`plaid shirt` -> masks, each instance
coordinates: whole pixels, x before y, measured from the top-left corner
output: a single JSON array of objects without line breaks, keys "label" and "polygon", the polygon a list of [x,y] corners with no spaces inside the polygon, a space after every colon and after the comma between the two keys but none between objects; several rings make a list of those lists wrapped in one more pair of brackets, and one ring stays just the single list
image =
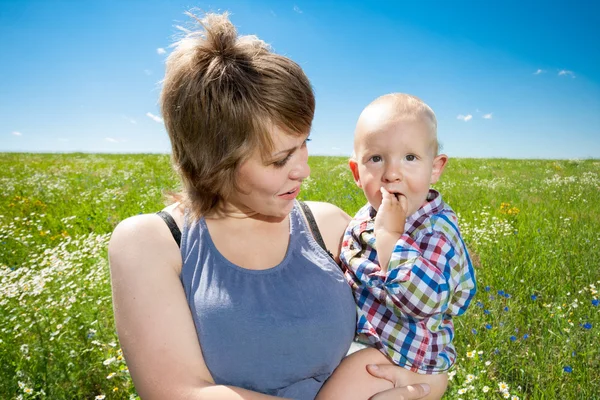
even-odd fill
[{"label": "plaid shirt", "polygon": [[341,255],[346,278],[352,287],[358,307],[357,333],[386,355],[396,364],[421,374],[441,373],[448,370],[455,362],[456,352],[452,343],[454,332],[452,316],[464,314],[476,290],[474,271],[465,244],[461,238],[455,213],[443,202],[440,193],[430,189],[426,204],[406,219],[405,232],[398,240],[391,256],[387,273],[382,273],[378,263],[374,226],[376,211],[368,204],[361,209],[350,223],[344,236]]}]

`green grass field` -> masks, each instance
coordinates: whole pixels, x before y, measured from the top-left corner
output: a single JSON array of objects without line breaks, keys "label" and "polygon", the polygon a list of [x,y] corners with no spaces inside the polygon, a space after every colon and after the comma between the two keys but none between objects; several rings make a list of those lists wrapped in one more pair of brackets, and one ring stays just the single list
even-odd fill
[{"label": "green grass field", "polygon": [[[451,379],[446,399],[600,399],[600,313],[598,289],[600,277],[600,160],[566,161],[475,159],[452,159],[436,187],[460,217],[460,226],[476,266],[478,292],[467,314],[455,319],[458,360]],[[0,391],[0,399],[31,398],[64,399],[120,399],[137,398],[114,329],[106,248],[112,229],[121,220],[134,214],[155,212],[163,207],[163,190],[178,188],[165,155],[0,154]],[[332,202],[353,215],[365,202],[362,192],[355,187],[344,158],[311,157],[312,177],[306,181],[300,198]]]}]

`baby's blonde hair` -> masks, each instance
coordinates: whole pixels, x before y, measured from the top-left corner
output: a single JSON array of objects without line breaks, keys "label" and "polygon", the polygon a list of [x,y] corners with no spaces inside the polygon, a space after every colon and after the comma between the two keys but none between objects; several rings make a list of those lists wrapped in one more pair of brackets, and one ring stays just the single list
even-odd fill
[{"label": "baby's blonde hair", "polygon": [[389,105],[393,108],[394,114],[394,119],[403,120],[418,120],[426,122],[430,126],[430,131],[434,139],[434,152],[436,156],[439,151],[439,144],[437,138],[437,120],[434,112],[428,105],[419,98],[413,95],[402,93],[390,93],[379,97],[370,103],[365,109],[370,107],[384,104]]}]

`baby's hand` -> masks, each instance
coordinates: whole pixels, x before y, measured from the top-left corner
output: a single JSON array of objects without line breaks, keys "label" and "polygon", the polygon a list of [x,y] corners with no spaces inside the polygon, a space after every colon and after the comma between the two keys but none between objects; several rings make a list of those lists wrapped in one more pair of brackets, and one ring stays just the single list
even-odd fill
[{"label": "baby's hand", "polygon": [[404,231],[407,209],[408,206],[406,197],[401,194],[392,194],[382,187],[381,189],[382,197],[382,202],[377,213],[375,220],[375,236],[377,237],[378,233],[388,233],[402,235]]}]

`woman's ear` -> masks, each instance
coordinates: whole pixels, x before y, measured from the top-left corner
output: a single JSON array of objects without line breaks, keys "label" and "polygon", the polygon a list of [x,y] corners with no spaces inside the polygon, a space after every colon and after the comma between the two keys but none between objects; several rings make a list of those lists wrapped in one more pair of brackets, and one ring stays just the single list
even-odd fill
[{"label": "woman's ear", "polygon": [[444,154],[439,154],[441,155],[436,156],[433,161],[433,166],[431,176],[431,184],[435,184],[439,179],[448,161],[448,156]]},{"label": "woman's ear", "polygon": [[357,161],[353,158],[350,158],[348,162],[350,168],[355,182],[358,187],[362,189],[361,181],[360,183],[360,178]]}]

